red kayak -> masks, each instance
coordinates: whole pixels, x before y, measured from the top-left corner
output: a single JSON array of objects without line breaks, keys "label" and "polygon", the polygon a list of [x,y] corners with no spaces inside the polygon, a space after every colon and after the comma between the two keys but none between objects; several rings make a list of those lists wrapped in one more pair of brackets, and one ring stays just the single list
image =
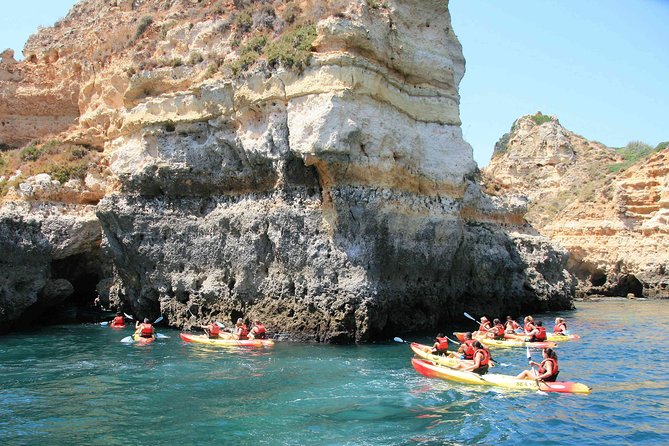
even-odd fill
[{"label": "red kayak", "polygon": [[108,325],[112,328],[114,328],[121,329],[126,327],[126,325],[124,324],[116,324],[112,323]]}]

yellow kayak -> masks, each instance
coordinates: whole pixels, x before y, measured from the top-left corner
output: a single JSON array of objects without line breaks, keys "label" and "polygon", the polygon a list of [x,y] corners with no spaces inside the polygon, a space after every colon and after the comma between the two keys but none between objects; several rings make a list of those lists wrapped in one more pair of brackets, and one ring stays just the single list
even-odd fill
[{"label": "yellow kayak", "polygon": [[270,347],[274,345],[275,341],[271,339],[250,339],[242,340],[218,338],[210,338],[206,335],[202,334],[198,335],[186,333],[180,333],[180,337],[187,342],[197,343],[216,346],[229,347],[241,346],[250,347]]},{"label": "yellow kayak", "polygon": [[[564,335],[551,333],[547,333],[547,341],[552,342],[561,342],[580,339],[580,335],[572,334],[568,335]],[[526,336],[522,334],[512,334],[508,333],[504,335],[506,339],[519,340],[524,340]]]},{"label": "yellow kayak", "polygon": [[518,379],[513,376],[497,374],[487,374],[482,376],[472,372],[464,371],[433,364],[425,360],[413,358],[412,364],[416,371],[429,378],[438,378],[454,382],[473,385],[491,386],[517,390],[550,392],[565,393],[579,393],[586,394],[590,393],[592,389],[584,384],[571,382],[547,382],[535,380],[528,380]]},{"label": "yellow kayak", "polygon": [[[416,356],[434,363],[450,367],[453,367],[464,361],[458,356],[444,356],[433,354],[431,347],[421,344],[414,342],[410,344],[410,347]],[[456,354],[453,352],[448,352],[454,355]],[[472,363],[472,361],[468,361],[466,362]]]},{"label": "yellow kayak", "polygon": [[545,342],[526,342],[523,340],[516,340],[510,339],[498,340],[490,338],[484,337],[477,337],[476,340],[489,347],[495,347],[508,348],[519,347],[544,348],[557,348],[557,343],[553,342],[543,341]]}]

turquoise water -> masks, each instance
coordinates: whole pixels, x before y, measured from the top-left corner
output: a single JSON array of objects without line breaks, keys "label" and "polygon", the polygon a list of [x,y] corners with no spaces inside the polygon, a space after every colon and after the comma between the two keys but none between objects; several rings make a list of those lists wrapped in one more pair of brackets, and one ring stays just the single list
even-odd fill
[{"label": "turquoise water", "polygon": [[[367,445],[516,444],[529,440],[542,444],[640,445],[669,443],[669,384],[666,319],[669,302],[634,301],[579,302],[575,311],[564,313],[571,330],[584,336],[583,340],[559,344],[561,379],[583,382],[594,388],[592,395],[526,393],[458,385],[419,376],[411,367],[409,346],[392,342],[361,346],[332,346],[279,343],[272,349],[216,349],[182,343],[174,330],[160,330],[171,338],[148,346],[126,345],[118,341],[131,332],[92,325],[54,326],[43,330],[0,337],[0,445],[196,445],[208,443],[270,445]],[[525,349],[493,350],[494,356],[505,365],[494,371],[515,374],[526,367]],[[545,322],[551,322],[555,314],[540,315]]]}]

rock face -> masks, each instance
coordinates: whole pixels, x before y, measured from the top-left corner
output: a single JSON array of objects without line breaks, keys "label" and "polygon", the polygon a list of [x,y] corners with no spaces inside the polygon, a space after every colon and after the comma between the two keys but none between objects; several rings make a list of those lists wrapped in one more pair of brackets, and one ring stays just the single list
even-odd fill
[{"label": "rock face", "polygon": [[488,178],[489,189],[503,194],[516,193],[527,195],[530,201],[529,221],[543,234],[570,251],[569,268],[579,279],[578,286],[580,293],[626,296],[631,293],[638,297],[669,298],[669,278],[666,272],[669,268],[667,214],[667,197],[669,193],[669,151],[665,149],[620,172],[608,168],[624,161],[618,152],[587,140],[563,128],[555,118],[541,124],[536,123],[536,115],[522,117],[514,124],[511,133],[502,138],[485,174]]},{"label": "rock face", "polygon": [[[261,64],[241,77],[205,76],[206,65],[149,68],[126,76],[117,68],[136,57],[113,43],[114,34],[127,45],[129,30],[74,43],[63,28],[33,37],[26,49],[29,58],[62,67],[75,63],[80,66],[78,123],[63,136],[69,140],[101,147],[110,169],[105,196],[94,208],[103,232],[102,249],[114,265],[107,297],[110,303],[140,316],[163,314],[171,325],[187,329],[209,320],[233,321],[238,317],[259,318],[274,330],[297,338],[331,342],[365,341],[411,330],[434,329],[466,311],[498,313],[570,308],[575,284],[565,268],[568,257],[524,223],[525,202],[492,198],[481,192],[471,151],[460,132],[458,85],[465,71],[461,48],[450,26],[447,2],[394,0],[370,7],[365,1],[331,2],[329,11],[318,2],[298,2],[302,14],[318,14],[310,61],[300,72]],[[256,23],[267,23],[267,17],[287,16],[288,4],[276,1],[273,10],[238,10],[226,2],[190,2],[178,8],[156,0],[130,4],[88,1],[79,3],[63,23],[101,29],[152,13],[147,29],[130,33],[145,39],[141,52],[188,54],[194,50],[220,51],[229,61],[244,55],[244,50],[230,51],[231,42],[241,37],[241,49],[254,37],[238,32],[245,13]],[[79,58],[99,43],[110,61],[99,57],[88,64]],[[237,15],[211,13],[222,3]]]}]

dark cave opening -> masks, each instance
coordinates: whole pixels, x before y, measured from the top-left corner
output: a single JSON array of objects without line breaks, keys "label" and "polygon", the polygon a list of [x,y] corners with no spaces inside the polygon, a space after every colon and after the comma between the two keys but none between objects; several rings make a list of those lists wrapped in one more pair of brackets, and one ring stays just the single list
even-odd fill
[{"label": "dark cave opening", "polygon": [[615,292],[614,294],[620,296],[627,296],[628,294],[632,294],[636,297],[643,297],[643,286],[641,282],[633,275],[629,274],[620,277],[617,284],[614,288]]},{"label": "dark cave opening", "polygon": [[48,317],[57,323],[76,322],[95,322],[108,319],[110,315],[100,305],[95,303],[95,299],[98,295],[97,286],[101,279],[102,275],[100,263],[89,254],[81,254],[51,262],[51,279],[65,279],[72,285],[73,291],[71,295],[50,311]]},{"label": "dark cave opening", "polygon": [[590,279],[590,281],[592,285],[592,286],[597,287],[605,285],[607,281],[607,276],[604,272],[600,271],[595,271],[591,274]]}]

